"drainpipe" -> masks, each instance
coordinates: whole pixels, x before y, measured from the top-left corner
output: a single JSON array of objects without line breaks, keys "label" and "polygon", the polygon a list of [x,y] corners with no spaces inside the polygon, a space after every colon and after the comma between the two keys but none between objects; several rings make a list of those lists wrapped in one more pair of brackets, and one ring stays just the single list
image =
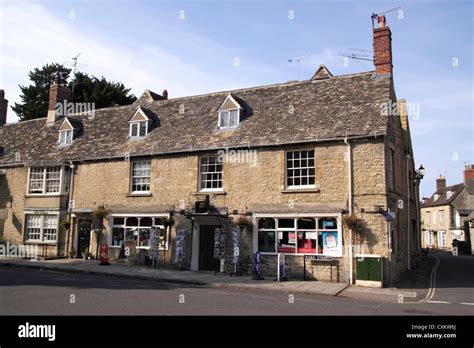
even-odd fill
[{"label": "drainpipe", "polygon": [[69,228],[68,232],[66,236],[66,255],[69,250],[69,239],[70,235],[73,230],[73,225],[71,221],[71,212],[72,208],[70,204],[71,200],[73,199],[74,179],[74,172],[75,166],[72,161],[71,163],[70,161],[69,167],[71,172],[70,177],[69,189],[68,198],[68,207],[67,211],[69,224]]},{"label": "drainpipe", "polygon": [[[353,204],[352,185],[353,187],[352,178],[352,155],[351,146],[348,140],[347,135],[343,142],[347,145],[347,150],[348,172],[348,188],[349,210],[349,214],[353,214]],[[352,233],[352,229],[349,229],[349,261],[350,267],[349,272],[349,278],[350,284],[353,284],[353,256]]]},{"label": "drainpipe", "polygon": [[410,185],[409,166],[410,158],[411,158],[410,154],[406,154],[405,159],[406,157],[406,161],[407,191],[407,202],[406,206],[407,212],[407,269],[411,271],[411,245],[410,240],[411,236],[410,229],[410,221]]}]

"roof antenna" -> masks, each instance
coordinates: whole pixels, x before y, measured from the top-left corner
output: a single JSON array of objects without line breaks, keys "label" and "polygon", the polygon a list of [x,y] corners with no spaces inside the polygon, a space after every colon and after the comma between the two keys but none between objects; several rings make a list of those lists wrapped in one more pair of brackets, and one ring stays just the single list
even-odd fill
[{"label": "roof antenna", "polygon": [[75,79],[78,66],[79,68],[83,67],[87,66],[87,65],[80,63],[78,63],[78,58],[81,54],[82,53],[78,53],[75,57],[71,58],[73,62],[64,62],[67,64],[73,67],[73,73],[74,77],[72,81],[72,100],[74,100],[74,95]]},{"label": "roof antenna", "polygon": [[308,57],[309,55],[307,54],[296,58],[290,59],[288,59],[288,62],[291,63],[295,61],[297,62],[298,68],[298,81],[300,78],[300,60],[301,60]]}]

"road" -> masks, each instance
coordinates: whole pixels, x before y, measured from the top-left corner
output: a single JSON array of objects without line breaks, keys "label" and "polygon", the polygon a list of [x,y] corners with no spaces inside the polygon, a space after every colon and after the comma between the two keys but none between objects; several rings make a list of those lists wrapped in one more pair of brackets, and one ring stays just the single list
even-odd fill
[{"label": "road", "polygon": [[[285,293],[212,288],[177,285],[146,280],[137,280],[126,278],[48,271],[0,266],[0,313],[14,315],[195,315],[414,315],[418,314],[433,315],[448,314],[446,315],[474,314],[474,306],[457,303],[470,301],[473,295],[469,292],[472,287],[459,286],[461,277],[449,278],[451,262],[457,265],[457,260],[452,261],[443,259],[439,268],[440,275],[446,276],[446,280],[439,280],[440,288],[433,299],[447,299],[451,300],[457,296],[457,288],[462,299],[449,305],[442,303],[385,303],[321,295],[294,294],[294,301]],[[449,287],[449,281],[455,281],[456,287]],[[445,267],[440,266],[445,262]]]},{"label": "road", "polygon": [[459,304],[470,305],[474,313],[474,257],[470,255],[465,255],[453,256],[453,254],[432,252],[431,255],[439,258],[439,265],[436,272],[436,276],[434,296],[430,300],[431,303],[436,303],[448,305]]}]

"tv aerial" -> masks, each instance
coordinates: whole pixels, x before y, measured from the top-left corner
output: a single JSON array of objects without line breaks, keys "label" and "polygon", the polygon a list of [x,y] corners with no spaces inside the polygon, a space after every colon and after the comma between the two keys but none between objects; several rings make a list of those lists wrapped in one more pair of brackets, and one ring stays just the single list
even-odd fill
[{"label": "tv aerial", "polygon": [[291,63],[296,61],[297,62],[298,70],[298,81],[300,77],[300,60],[307,58],[310,55],[306,54],[305,55],[294,58],[288,59],[288,62]]},{"label": "tv aerial", "polygon": [[72,100],[74,96],[74,88],[76,73],[78,69],[78,68],[82,68],[87,66],[87,65],[80,63],[78,63],[78,59],[81,54],[82,53],[78,53],[75,57],[71,58],[72,60],[73,61],[65,62],[64,63],[73,67],[73,73],[74,77],[72,81]]}]

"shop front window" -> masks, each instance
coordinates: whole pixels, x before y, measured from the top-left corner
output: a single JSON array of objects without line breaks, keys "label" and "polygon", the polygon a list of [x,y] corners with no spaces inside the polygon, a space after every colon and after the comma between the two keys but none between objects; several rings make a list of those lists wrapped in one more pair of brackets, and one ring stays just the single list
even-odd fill
[{"label": "shop front window", "polygon": [[258,250],[261,252],[274,252],[292,254],[310,254],[336,256],[341,256],[342,252],[340,235],[337,218],[332,217],[306,217],[302,218],[261,218],[258,222]]},{"label": "shop front window", "polygon": [[[162,217],[143,216],[145,217],[112,217],[112,231],[111,246],[121,246],[126,241],[134,241],[137,247],[141,247],[145,248],[149,247],[150,232],[152,225],[160,229],[165,230],[165,228],[161,221]],[[167,241],[166,234],[161,234],[162,239],[164,235],[164,240],[161,239],[160,248],[167,248]]]}]

